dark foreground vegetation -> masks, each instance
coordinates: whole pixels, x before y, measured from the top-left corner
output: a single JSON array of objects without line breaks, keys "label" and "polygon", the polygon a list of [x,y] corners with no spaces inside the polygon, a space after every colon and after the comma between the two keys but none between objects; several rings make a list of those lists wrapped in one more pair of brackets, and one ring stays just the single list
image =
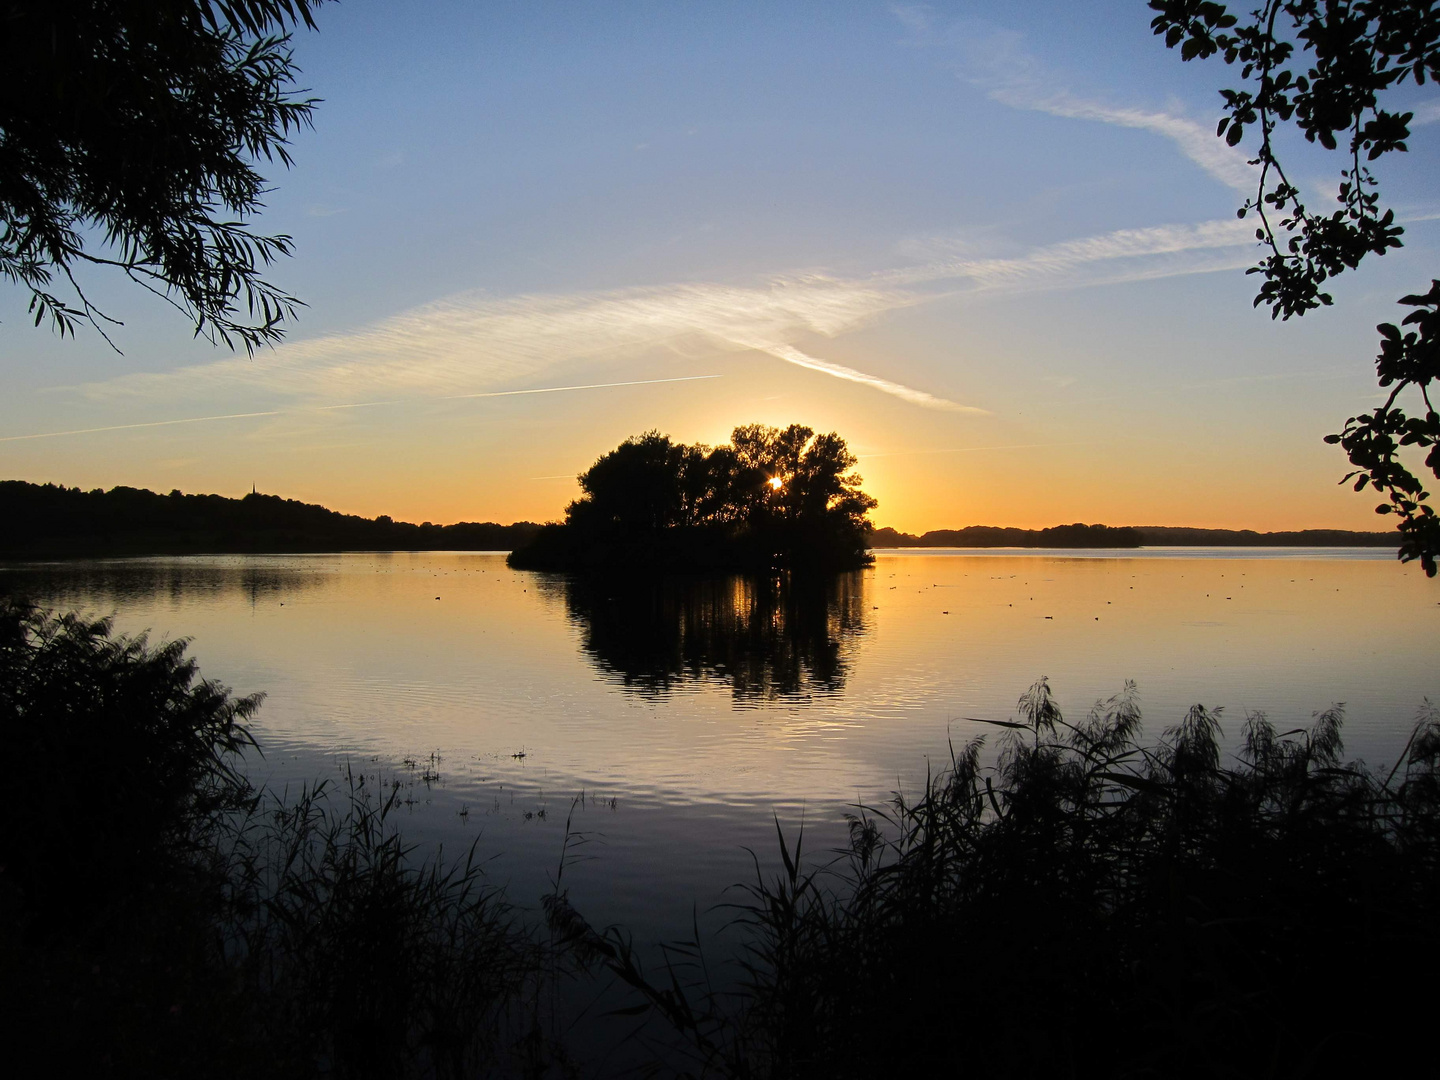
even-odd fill
[{"label": "dark foreground vegetation", "polygon": [[517,568],[566,571],[665,570],[701,571],[848,570],[869,564],[867,515],[877,502],[860,489],[861,478],[851,471],[857,462],[840,436],[793,424],[783,429],[754,424],[734,428],[731,444],[713,447],[677,443],[655,431],[628,439],[578,477],[583,495],[567,507],[565,523],[547,526],[529,543],[513,552],[508,563]]},{"label": "dark foreground vegetation", "polygon": [[164,1076],[537,1076],[591,1074],[590,1062],[571,1062],[549,1011],[555,987],[583,977],[606,977],[617,1043],[640,1022],[672,1034],[653,1060],[657,1073],[749,1077],[913,1076],[968,1071],[987,1076],[1305,1076],[1367,1071],[1429,1027],[1432,1003],[1421,987],[1440,958],[1440,716],[1427,705],[1393,768],[1343,762],[1339,708],[1320,714],[1308,730],[1278,732],[1262,715],[1247,716],[1237,761],[1221,763],[1219,717],[1198,706],[1151,747],[1140,744],[1141,717],[1133,685],[1074,724],[1062,718],[1043,679],[1020,699],[1017,719],[997,722],[1000,753],[988,767],[980,739],[952,752],[947,768],[885,809],[856,808],[847,851],[803,859],[801,836],[778,838],[782,872],[749,884],[734,906],[744,946],[738,970],[698,941],[671,945],[669,970],[643,971],[627,931],[591,927],[558,887],[544,902],[545,926],[526,926],[484,880],[474,856],[449,862],[408,849],[387,818],[394,796],[309,790],[287,799],[251,789],[240,767],[254,747],[245,723],[259,705],[202,679],[178,643],[155,648],[112,635],[108,625],[7,602],[0,609],[0,726],[13,759],[39,771],[10,806],[0,844],[0,981],[10,1025],[32,1045],[58,1047],[78,1074]]},{"label": "dark foreground vegetation", "polygon": [[509,550],[531,538],[541,526],[526,522],[506,526],[491,523],[423,524],[397,523],[386,515],[371,520],[276,496],[252,493],[240,499],[172,492],[167,495],[128,487],[89,490],[0,480],[0,557],[33,558],[166,554],[304,552],[359,550]]},{"label": "dark foreground vegetation", "polygon": [[397,795],[354,790],[332,799],[321,786],[284,798],[253,790],[240,771],[243,754],[257,751],[246,725],[260,699],[233,699],[223,687],[200,678],[181,641],[156,648],[111,634],[108,622],[53,615],[0,600],[0,727],[13,761],[39,771],[10,804],[0,839],[0,985],[9,1029],[37,1048],[51,1048],[70,1074],[109,1076],[470,1076],[501,1072],[542,1075],[548,1047],[534,1006],[546,955],[536,936],[521,928],[471,859],[414,858],[388,819]]},{"label": "dark foreground vegetation", "polygon": [[1019,719],[1003,722],[998,765],[982,768],[982,739],[967,744],[919,791],[851,818],[850,849],[819,870],[802,864],[800,839],[779,838],[784,872],[749,886],[738,916],[750,932],[747,988],[736,1007],[675,993],[650,997],[690,1039],[697,1059],[724,1075],[850,1077],[947,1075],[1012,1076],[1298,1077],[1363,1074],[1389,1055],[1386,1044],[1429,1026],[1434,1003],[1400,989],[1426,977],[1440,958],[1440,934],[1433,917],[1440,894],[1440,714],[1427,703],[1396,765],[1378,772],[1342,759],[1340,708],[1325,711],[1308,730],[1278,731],[1262,714],[1246,717],[1238,762],[1221,765],[1219,716],[1197,705],[1154,746],[1139,745],[1141,716],[1133,683],[1076,724],[1064,721],[1043,678],[1019,700]]}]

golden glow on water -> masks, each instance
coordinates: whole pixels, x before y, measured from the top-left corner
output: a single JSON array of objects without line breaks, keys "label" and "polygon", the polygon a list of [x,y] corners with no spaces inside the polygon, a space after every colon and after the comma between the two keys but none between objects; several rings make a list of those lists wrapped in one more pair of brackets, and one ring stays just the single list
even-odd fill
[{"label": "golden glow on water", "polygon": [[658,873],[685,898],[743,877],[742,843],[766,848],[772,810],[793,826],[802,813],[819,838],[840,827],[847,804],[882,801],[897,785],[912,788],[961,741],[996,730],[964,718],[1008,719],[1019,693],[1044,674],[1071,715],[1136,680],[1152,738],[1197,702],[1224,709],[1223,730],[1235,736],[1247,710],[1265,709],[1283,731],[1336,702],[1347,703],[1347,752],[1375,763],[1393,759],[1423,698],[1439,698],[1440,587],[1386,558],[1254,558],[1233,550],[1219,557],[880,554],[873,567],[810,593],[737,577],[678,590],[611,582],[580,588],[564,579],[508,570],[501,555],[425,553],[137,560],[6,571],[7,581],[46,602],[116,612],[120,629],[189,638],[204,673],[244,692],[267,692],[257,728],[268,755],[259,769],[275,783],[297,784],[339,764],[403,778],[402,761],[439,753],[442,784],[417,796],[417,807],[440,807],[419,825],[451,843],[483,832],[496,851],[535,851],[534,862],[511,866],[525,881],[552,870],[567,805],[583,789],[592,808],[581,826],[606,832],[607,896],[622,907],[654,893]]},{"label": "golden glow on water", "polygon": [[[617,606],[629,596],[620,583],[584,597],[559,579],[508,570],[498,554],[403,554],[154,560],[110,564],[111,578],[74,578],[58,592],[98,610],[116,605],[121,627],[192,638],[204,671],[246,692],[267,691],[261,726],[271,739],[388,754],[455,746],[472,758],[527,750],[526,769],[545,768],[560,782],[621,784],[681,798],[840,798],[912,775],[953,736],[968,737],[967,715],[1003,718],[1032,679],[1047,674],[1065,708],[1078,711],[1132,679],[1139,683],[1151,729],[1173,723],[1194,702],[1223,707],[1237,720],[1245,709],[1265,708],[1286,724],[1340,700],[1349,703],[1348,742],[1382,756],[1424,696],[1440,694],[1431,653],[1440,627],[1440,590],[1413,568],[1378,559],[1178,558],[880,554],[876,564],[818,600],[766,600],[753,580],[728,579],[719,593],[642,602],[642,614]],[[769,691],[738,690],[726,663],[748,663],[754,678],[775,680]],[[625,666],[671,667],[649,682]],[[792,687],[777,672],[790,666]]]}]

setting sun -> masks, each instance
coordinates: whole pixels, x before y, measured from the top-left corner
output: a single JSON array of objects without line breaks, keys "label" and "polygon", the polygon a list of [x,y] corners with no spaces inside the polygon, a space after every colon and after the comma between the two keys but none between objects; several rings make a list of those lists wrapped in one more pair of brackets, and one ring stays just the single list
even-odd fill
[{"label": "setting sun", "polygon": [[778,477],[771,477],[768,481],[769,486],[774,490],[778,490],[782,487],[784,482],[782,478]]}]

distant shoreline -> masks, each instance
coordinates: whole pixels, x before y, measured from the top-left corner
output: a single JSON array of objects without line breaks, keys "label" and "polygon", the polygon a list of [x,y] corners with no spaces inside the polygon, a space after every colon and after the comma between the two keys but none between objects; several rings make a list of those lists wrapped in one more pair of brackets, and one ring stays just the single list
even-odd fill
[{"label": "distant shoreline", "polygon": [[350,551],[511,550],[528,542],[542,527],[526,521],[509,525],[469,522],[445,525],[399,523],[384,515],[373,519],[339,513],[322,506],[256,493],[237,499],[217,495],[165,494],[125,487],[91,491],[16,481],[0,482],[0,559],[59,559],[169,555],[299,554]]},{"label": "distant shoreline", "polygon": [[[121,487],[103,491],[0,480],[0,559],[15,560],[191,555],[310,554],[353,551],[513,551],[532,541],[543,527],[527,521],[506,525],[473,522],[444,525],[397,522],[385,515],[372,519],[339,513],[318,505],[254,493],[239,499]],[[1162,547],[1399,547],[1396,533],[1320,529],[1274,532],[1157,526],[1113,527],[1076,524],[1038,530],[981,526],[907,534],[888,528],[875,529],[867,540],[872,551],[922,548],[1127,549]]]},{"label": "distant shoreline", "polygon": [[[1071,548],[1094,547],[1120,548],[1191,547],[1351,547],[1398,548],[1400,538],[1393,532],[1368,532],[1328,529],[1315,529],[1269,532],[1161,526],[1104,527],[1075,525],[1042,530],[978,526],[955,530],[933,530],[917,536],[887,528],[874,531],[870,541],[871,549],[943,548]],[[1108,534],[1129,534],[1135,543],[1104,543]],[[1090,533],[1086,543],[1064,543],[1078,534]]]}]

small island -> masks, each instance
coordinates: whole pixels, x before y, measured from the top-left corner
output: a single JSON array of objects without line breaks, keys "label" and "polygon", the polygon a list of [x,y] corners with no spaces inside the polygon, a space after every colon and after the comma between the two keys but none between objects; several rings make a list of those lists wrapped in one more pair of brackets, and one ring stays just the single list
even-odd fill
[{"label": "small island", "polygon": [[603,456],[578,478],[583,494],[567,507],[565,523],[547,525],[508,557],[513,568],[564,571],[618,570],[677,571],[835,571],[855,569],[870,564],[868,513],[878,502],[860,489],[861,478],[852,471],[856,460],[837,433],[818,434],[799,423],[780,428],[751,423],[734,429],[731,444],[714,447],[678,443],[656,431],[634,436]]}]

